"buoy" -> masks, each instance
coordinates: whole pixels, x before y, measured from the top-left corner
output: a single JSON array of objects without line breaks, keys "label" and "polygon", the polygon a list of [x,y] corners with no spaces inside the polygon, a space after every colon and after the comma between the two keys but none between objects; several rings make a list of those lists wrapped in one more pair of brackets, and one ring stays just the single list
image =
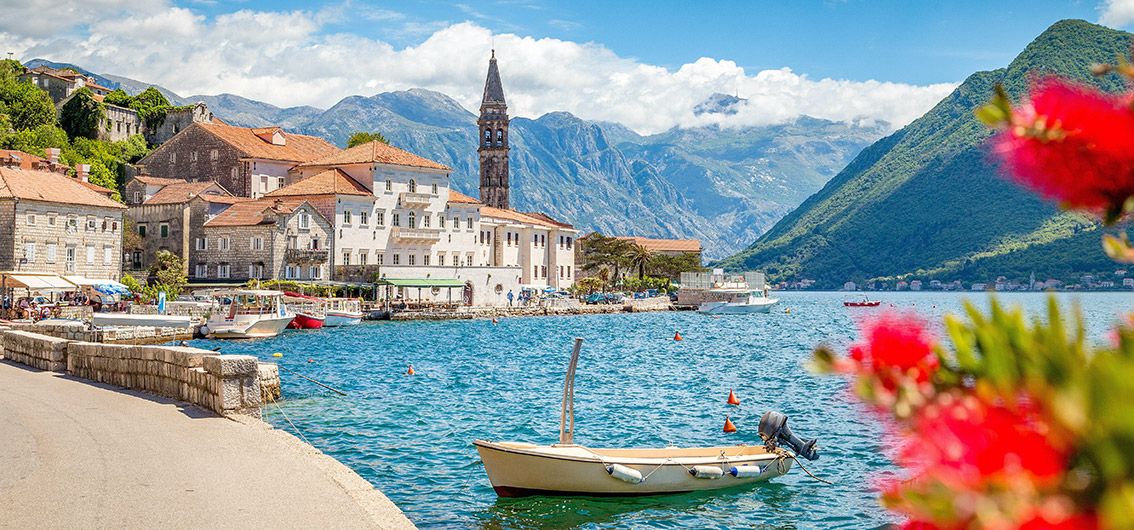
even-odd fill
[{"label": "buoy", "polygon": [[791,314],[791,310],[792,309],[788,308],[784,310],[786,314]]},{"label": "buoy", "polygon": [[284,355],[281,353],[277,352],[272,354],[272,357],[276,358],[280,358]]},{"label": "buoy", "polygon": [[309,363],[313,363],[315,362],[314,359],[310,358],[306,361]]},{"label": "buoy", "polygon": [[737,478],[751,478],[760,476],[763,470],[759,465],[741,465],[732,467],[729,470],[729,474]]},{"label": "buoy", "polygon": [[726,416],[726,420],[723,428],[723,432],[728,433],[732,433],[737,431],[736,427],[730,419],[729,416]]},{"label": "buoy", "polygon": [[638,470],[619,464],[613,464],[606,467],[606,471],[613,477],[632,484],[637,484],[643,482],[643,476]]},{"label": "buoy", "polygon": [[415,374],[415,371],[412,364],[409,364],[406,373],[406,375],[411,375],[411,376]]},{"label": "buoy", "polygon": [[497,318],[493,318],[492,320],[492,324],[496,325],[499,322]]},{"label": "buoy", "polygon": [[718,479],[724,476],[724,470],[721,468],[716,466],[702,465],[692,467],[688,470],[689,474],[696,478],[705,479]]},{"label": "buoy", "polygon": [[740,401],[731,388],[729,394],[727,401],[728,405],[740,406]]},{"label": "buoy", "polygon": [[680,333],[675,331],[675,334],[673,340],[676,341],[681,341],[684,339],[683,338],[680,334]]}]

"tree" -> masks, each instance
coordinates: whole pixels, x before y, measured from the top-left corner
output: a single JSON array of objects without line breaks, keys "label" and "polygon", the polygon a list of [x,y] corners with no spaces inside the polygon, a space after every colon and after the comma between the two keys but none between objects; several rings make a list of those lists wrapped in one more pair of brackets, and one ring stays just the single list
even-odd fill
[{"label": "tree", "polygon": [[104,103],[125,108],[130,108],[134,100],[134,98],[121,89],[116,89],[104,97]]},{"label": "tree", "polygon": [[587,277],[579,279],[575,283],[575,288],[577,292],[584,294],[589,294],[603,290],[605,282],[600,277]]},{"label": "tree", "polygon": [[149,129],[155,129],[161,126],[164,121],[168,111],[172,106],[168,99],[157,89],[152,86],[139,94],[133,97],[129,103],[129,107],[137,112],[139,117]]},{"label": "tree", "polygon": [[355,132],[349,137],[347,145],[348,148],[376,141],[386,144],[389,144],[388,140],[380,133],[376,132],[363,132]]},{"label": "tree", "polygon": [[625,259],[630,266],[637,268],[639,281],[645,276],[645,267],[651,260],[653,256],[652,252],[642,245],[634,243],[628,246],[626,250]]},{"label": "tree", "polygon": [[17,76],[26,71],[26,69],[19,61],[12,59],[2,59],[0,62],[0,80],[15,80]]},{"label": "tree", "polygon": [[704,271],[705,269],[701,264],[700,254],[690,252],[677,255],[655,254],[647,265],[647,275],[661,277],[665,277],[675,281],[679,279],[682,272],[687,272]]},{"label": "tree", "polygon": [[8,134],[0,134],[0,148],[24,151],[30,154],[40,156],[44,155],[44,148],[51,147],[65,147],[68,143],[67,134],[61,129],[53,124],[49,125],[44,124],[30,129],[18,130]]},{"label": "tree", "polygon": [[97,139],[104,120],[105,112],[105,105],[95,100],[91,91],[85,87],[76,91],[63,106],[60,113],[60,125],[67,133],[70,138],[82,138]]},{"label": "tree", "polygon": [[605,236],[600,233],[596,232],[576,240],[583,258],[582,271],[591,272],[609,270],[610,280],[617,283],[621,277],[621,270],[627,263],[627,257],[632,243],[626,240]]},{"label": "tree", "polygon": [[47,92],[43,91],[29,83],[20,81],[13,77],[0,76],[0,106],[10,119],[12,128],[17,131],[55,123],[55,106]]},{"label": "tree", "polygon": [[179,295],[187,282],[186,265],[184,260],[178,255],[166,250],[159,250],[155,256],[155,260],[148,271],[155,281],[148,286],[160,291],[165,291],[168,298],[172,299]]}]

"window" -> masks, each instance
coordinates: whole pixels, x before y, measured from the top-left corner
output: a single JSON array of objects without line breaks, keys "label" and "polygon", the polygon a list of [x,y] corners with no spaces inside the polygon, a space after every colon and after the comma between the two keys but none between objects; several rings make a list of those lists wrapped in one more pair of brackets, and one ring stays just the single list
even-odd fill
[{"label": "window", "polygon": [[56,218],[55,214],[48,214],[47,218],[47,222],[49,226],[55,226],[56,222]]},{"label": "window", "polygon": [[226,236],[219,238],[219,250],[225,251],[229,250],[230,246],[230,238]]},{"label": "window", "polygon": [[380,253],[376,255],[376,264],[380,266],[384,264],[384,255]]},{"label": "window", "polygon": [[344,210],[342,214],[342,221],[344,225],[349,225],[352,221],[352,214],[351,210]]},{"label": "window", "polygon": [[104,265],[110,265],[113,260],[113,249],[109,246],[104,246],[104,252],[103,261]]},{"label": "window", "polygon": [[230,278],[230,264],[220,264],[217,268],[217,278]]},{"label": "window", "polygon": [[425,266],[429,266],[430,264],[430,255],[426,253],[423,257],[423,265]]},{"label": "window", "polygon": [[431,187],[432,193],[433,195],[437,195],[438,193],[438,185],[435,183],[433,183]]},{"label": "window", "polygon": [[305,212],[301,212],[299,216],[298,221],[299,229],[306,230],[310,228],[311,215]]},{"label": "window", "polygon": [[386,179],[385,184],[385,191],[390,192],[388,191],[392,191],[392,182],[390,179]]},{"label": "window", "polygon": [[466,266],[470,266],[469,267],[473,266],[473,254],[472,256],[471,254],[466,256]]},{"label": "window", "polygon": [[198,159],[198,155],[197,151],[192,151],[190,154],[190,161],[195,163]]},{"label": "window", "polygon": [[259,277],[255,274],[255,271],[256,265],[249,265],[248,268],[248,272],[247,274],[248,278],[255,278]]},{"label": "window", "polygon": [[263,238],[259,236],[251,237],[250,245],[251,249],[257,251],[263,250]]},{"label": "window", "polygon": [[35,242],[25,242],[23,259],[27,262],[32,264],[35,260],[36,250],[36,246]]},{"label": "window", "polygon": [[416,193],[417,189],[416,181],[414,179],[410,179],[409,182],[408,186],[410,194],[411,193]]},{"label": "window", "polygon": [[359,214],[359,224],[362,226],[368,226],[369,218],[369,212],[365,210],[361,210]]},{"label": "window", "polygon": [[146,225],[138,225],[138,235],[142,237],[146,237]]},{"label": "window", "polygon": [[392,217],[392,224],[395,228],[400,226],[400,216],[398,213],[394,213]]},{"label": "window", "polygon": [[422,227],[425,228],[429,228],[431,223],[431,217],[428,215],[423,215],[422,218]]},{"label": "window", "polygon": [[28,225],[35,225],[36,223],[36,215],[33,213],[28,213],[26,216],[26,221]]},{"label": "window", "polygon": [[511,232],[506,232],[506,245],[510,246],[512,241],[512,236]]},{"label": "window", "polygon": [[458,217],[454,217],[453,220],[452,227],[454,231],[459,230],[460,224],[460,218]]},{"label": "window", "polygon": [[86,264],[94,264],[95,260],[95,249],[94,245],[86,245]]},{"label": "window", "polygon": [[203,237],[198,237],[200,238],[196,238],[196,250],[201,251],[207,250],[207,238]]},{"label": "window", "polygon": [[415,213],[411,211],[408,216],[408,227],[412,229],[417,227],[416,226],[416,217]]},{"label": "window", "polygon": [[399,265],[400,257],[400,255],[398,254],[394,254],[393,257],[393,265]]},{"label": "window", "polygon": [[66,228],[68,232],[73,232],[77,231],[78,221],[77,223],[77,218],[73,217],[68,217],[67,222],[67,226]]},{"label": "window", "polygon": [[566,241],[566,247],[567,251],[572,249],[572,238],[567,236]]},{"label": "window", "polygon": [[567,267],[567,278],[570,278],[571,276],[571,266],[569,265],[565,267]]},{"label": "window", "polygon": [[350,265],[350,259],[351,253],[350,249],[345,249],[343,253],[343,265]]},{"label": "window", "polygon": [[[112,231],[117,231],[118,229],[118,221],[112,221],[111,226]],[[54,219],[51,219],[51,223],[49,224],[54,224]]]},{"label": "window", "polygon": [[468,230],[472,230],[473,228],[473,219],[471,216],[466,221]]},{"label": "window", "polygon": [[136,203],[141,203],[142,201],[142,196],[141,192],[137,191],[134,191],[132,195],[133,197],[133,202]]},{"label": "window", "polygon": [[87,219],[87,223],[86,226],[87,230],[96,230],[98,226],[97,220],[95,218],[91,217]]},{"label": "window", "polygon": [[386,226],[386,210],[379,210],[376,212],[374,212],[374,222],[379,226]]},{"label": "window", "polygon": [[310,250],[319,250],[320,248],[320,243],[318,237],[314,237],[310,242],[309,246]]},{"label": "window", "polygon": [[195,267],[195,277],[200,278],[206,278],[208,274],[208,268],[207,264],[197,264]]},{"label": "window", "polygon": [[169,156],[170,164],[176,164],[176,158],[177,153],[175,151],[170,153],[170,158]]},{"label": "window", "polygon": [[210,160],[214,161],[218,160],[219,156],[218,150],[213,148],[210,152]]},{"label": "window", "polygon": [[286,247],[288,249],[298,249],[298,240],[297,236],[293,235],[287,236]]},{"label": "window", "polygon": [[54,263],[56,260],[57,243],[46,243],[46,261],[49,263]]},{"label": "window", "polygon": [[268,183],[268,176],[264,175],[262,175],[260,181],[261,179],[261,190],[266,191],[264,192],[268,191],[269,184]]},{"label": "window", "polygon": [[164,238],[168,237],[169,233],[169,225],[165,223],[163,223],[159,225],[159,231],[160,237]]},{"label": "window", "polygon": [[296,272],[297,267],[291,265],[287,265],[285,269],[285,278],[291,279],[295,278]]},{"label": "window", "polygon": [[542,270],[542,276],[543,278],[547,278],[547,267],[545,266],[541,266]]},{"label": "window", "polygon": [[359,266],[366,266],[368,259],[368,251],[360,250],[359,255]]},{"label": "window", "polygon": [[439,228],[444,229],[445,227],[445,219],[444,214],[438,214],[438,220]]},{"label": "window", "polygon": [[416,265],[416,255],[414,254],[409,254],[408,257],[408,264],[412,266]]},{"label": "window", "polygon": [[322,266],[317,265],[310,267],[310,275],[311,279],[322,279]]}]

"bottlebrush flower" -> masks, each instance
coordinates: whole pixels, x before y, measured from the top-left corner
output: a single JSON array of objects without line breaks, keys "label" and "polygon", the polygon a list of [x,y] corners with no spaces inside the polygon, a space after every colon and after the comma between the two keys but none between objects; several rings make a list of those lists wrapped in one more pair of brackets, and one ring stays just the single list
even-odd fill
[{"label": "bottlebrush flower", "polygon": [[1033,84],[1029,103],[1012,110],[1007,128],[992,139],[992,150],[1015,180],[1049,198],[1060,201],[1067,207],[1106,212],[1109,219],[1116,217],[1126,199],[1134,194],[1134,113],[1130,108],[1131,95],[1114,95],[1056,78],[1048,78]]},{"label": "bottlebrush flower", "polygon": [[853,345],[849,353],[850,366],[843,365],[846,370],[875,375],[886,389],[892,390],[904,379],[909,379],[917,383],[926,383],[940,365],[933,349],[933,341],[926,330],[924,321],[912,314],[884,313],[876,319],[866,323],[863,330],[864,342]]}]

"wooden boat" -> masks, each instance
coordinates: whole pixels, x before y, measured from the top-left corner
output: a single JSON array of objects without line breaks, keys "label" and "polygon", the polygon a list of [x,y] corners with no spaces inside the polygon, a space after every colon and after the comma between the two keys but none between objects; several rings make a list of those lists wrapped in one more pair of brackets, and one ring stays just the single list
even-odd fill
[{"label": "wooden boat", "polygon": [[844,301],[843,304],[846,307],[876,307],[880,306],[881,302],[880,300],[870,300],[866,298],[860,301]]},{"label": "wooden boat", "polygon": [[698,312],[705,314],[737,314],[768,313],[774,305],[778,303],[778,299],[768,298],[764,292],[750,289],[713,289],[706,292],[706,297],[712,298],[701,303],[698,308]]},{"label": "wooden boat", "polygon": [[326,318],[324,326],[329,327],[335,327],[359,324],[362,321],[363,315],[360,302],[356,299],[340,298],[328,298],[326,301]]},{"label": "wooden boat", "polygon": [[211,315],[202,331],[209,338],[256,338],[273,337],[282,332],[294,317],[282,300],[283,292],[270,290],[241,290],[221,291],[212,294],[220,303],[220,308]]},{"label": "wooden boat", "polygon": [[[687,448],[595,449],[573,443],[574,425],[574,378],[582,339],[576,339],[565,382],[559,443],[548,446],[517,442],[474,441],[492,486],[500,497],[510,497],[534,495],[629,496],[651,495],[720,489],[768,481],[789,471],[797,455],[812,459],[818,458],[813,441],[803,442],[786,427],[787,416],[773,412],[766,413],[760,423],[760,433],[765,442],[764,446],[743,445]],[[791,445],[795,453],[779,447],[780,443]]]},{"label": "wooden boat", "polygon": [[321,329],[324,325],[326,317],[326,303],[319,298],[292,292],[284,292],[284,301],[290,311],[295,314],[295,318],[288,324],[288,328],[295,329]]}]

